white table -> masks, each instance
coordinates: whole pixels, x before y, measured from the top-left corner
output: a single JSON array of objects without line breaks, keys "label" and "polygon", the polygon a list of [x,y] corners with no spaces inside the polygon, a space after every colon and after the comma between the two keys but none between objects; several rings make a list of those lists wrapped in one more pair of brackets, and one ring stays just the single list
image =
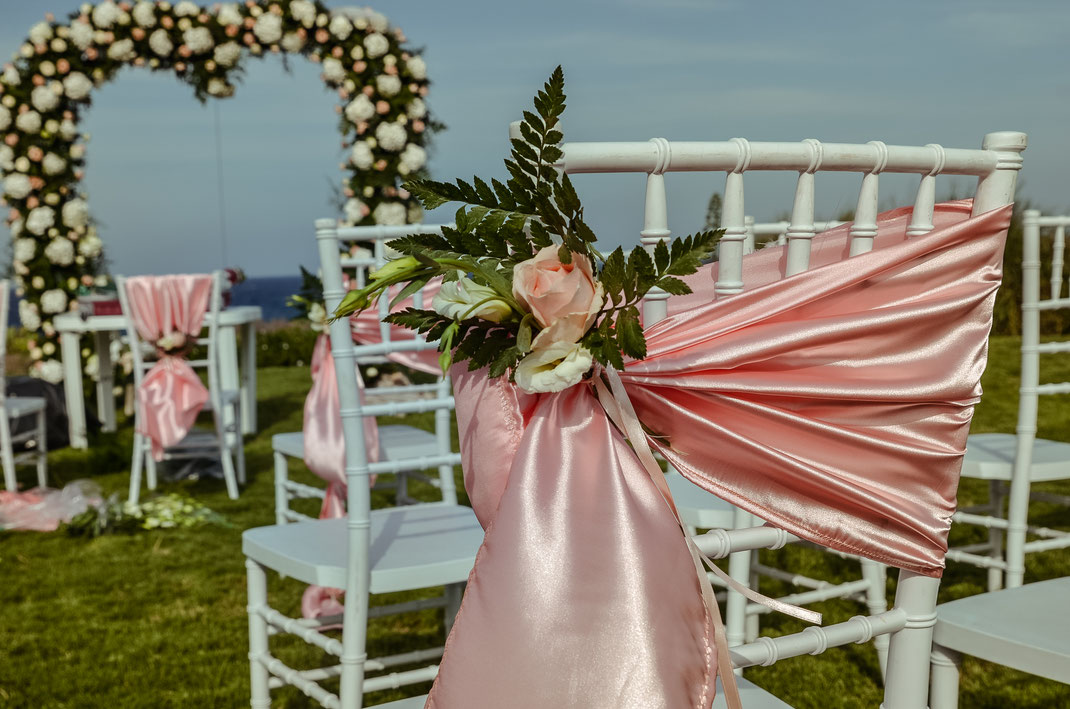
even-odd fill
[{"label": "white table", "polygon": [[[53,323],[60,336],[61,352],[71,448],[87,448],[87,437],[80,340],[83,335],[93,333],[99,360],[99,380],[97,384],[98,411],[104,430],[113,432],[116,427],[113,367],[110,356],[111,335],[125,330],[125,318],[121,315],[97,315],[84,318],[79,313],[65,313],[55,317]],[[220,380],[224,389],[241,389],[242,433],[256,433],[256,342],[255,324],[263,318],[260,306],[237,306],[224,309],[219,314]],[[240,328],[242,332],[242,350],[240,360],[237,344],[237,332]]]}]

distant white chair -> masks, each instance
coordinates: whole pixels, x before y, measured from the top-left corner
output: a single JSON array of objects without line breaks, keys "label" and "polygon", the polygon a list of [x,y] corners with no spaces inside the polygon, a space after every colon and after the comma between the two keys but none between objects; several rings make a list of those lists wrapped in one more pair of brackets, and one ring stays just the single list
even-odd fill
[{"label": "distant white chair", "polygon": [[[767,244],[786,245],[788,241],[788,232],[792,222],[784,220],[775,222],[756,222],[752,216],[747,216],[743,219],[746,232],[746,237],[744,241],[744,253],[752,253],[755,249]],[[815,232],[820,233],[841,225],[847,222],[834,220],[816,221],[813,224]]]},{"label": "distant white chair", "polygon": [[[1038,210],[1026,210],[1023,215],[1021,376],[1016,433],[986,433],[970,435],[961,476],[990,481],[989,505],[956,512],[953,521],[989,528],[989,541],[948,551],[948,559],[989,569],[989,591],[998,590],[1003,584],[1003,574],[1008,589],[1023,584],[1026,554],[1070,547],[1070,532],[1028,525],[1028,514],[1031,483],[1070,479],[1070,443],[1036,438],[1039,395],[1070,394],[1070,382],[1040,384],[1040,354],[1070,353],[1070,341],[1040,342],[1040,312],[1070,308],[1070,297],[1062,297],[1065,228],[1070,225],[1070,216],[1042,216]],[[1049,297],[1041,298],[1041,228],[1050,228],[1053,241]],[[1070,497],[1055,500],[1070,506]],[[1036,536],[1035,540],[1027,541],[1027,533]],[[1009,482],[1009,499],[1004,491]]]},{"label": "distant white chair", "polygon": [[1070,576],[972,596],[939,605],[933,634],[930,709],[957,709],[961,655],[967,655],[1070,685],[1070,615],[1067,611],[1067,601],[1070,597]]},{"label": "distant white chair", "polygon": [[[212,457],[221,460],[228,495],[232,500],[238,497],[238,485],[245,482],[244,450],[241,429],[241,395],[239,390],[224,390],[220,379],[218,315],[222,307],[222,293],[223,272],[219,271],[200,277],[212,280],[206,317],[208,336],[204,338],[191,333],[197,345],[207,347],[204,359],[186,361],[195,370],[206,370],[208,398],[203,410],[211,411],[213,422],[212,430],[192,428],[180,442],[163,450],[163,460],[176,460]],[[168,303],[173,310],[163,317],[177,319],[191,306],[168,288],[173,279],[197,276],[146,276],[131,278],[116,276],[116,283],[132,354],[135,392],[140,390],[148,372],[163,358],[154,341],[147,340],[161,327],[139,307],[132,307],[130,288],[135,283],[142,292],[154,294],[159,303]],[[130,502],[137,503],[140,493],[142,470],[146,471],[147,489],[154,490],[157,484],[157,471],[150,438],[140,432],[142,418],[147,415],[139,400],[135,405],[135,428],[129,497]],[[168,333],[176,323],[170,322],[163,325],[163,330]],[[230,408],[231,415],[224,418],[224,408]]]},{"label": "distant white chair", "polygon": [[[350,323],[343,319],[330,324],[331,347],[336,366],[345,448],[347,488],[347,518],[302,521],[248,530],[243,534],[243,552],[247,555],[252,706],[259,709],[270,707],[270,687],[291,683],[323,706],[350,709],[362,706],[363,693],[432,680],[438,671],[435,664],[369,677],[367,673],[386,672],[400,665],[416,665],[440,657],[442,646],[385,657],[366,657],[367,619],[440,605],[446,607],[447,627],[459,604],[461,586],[467,579],[484,534],[471,508],[454,504],[432,503],[371,510],[368,475],[450,466],[458,459],[451,453],[368,463],[365,447],[363,417],[425,411],[445,412],[446,417],[454,404],[451,396],[363,405],[358,394],[354,364],[358,355],[379,355],[402,343],[354,345]],[[296,619],[285,616],[268,605],[266,570],[270,569],[307,583],[346,591],[343,617]],[[331,313],[344,295],[338,238],[348,238],[352,232],[329,219],[316,222],[327,310]],[[273,633],[290,633],[339,659],[340,665],[306,670],[293,669],[271,654],[267,641]],[[369,595],[447,585],[447,597],[438,601],[420,601],[369,608]],[[403,347],[409,351],[435,349],[435,345],[416,338]],[[336,677],[341,680],[338,695],[327,690],[318,681]],[[323,632],[341,620],[341,641]],[[397,707],[422,706],[416,699],[386,705]]]},{"label": "distant white chair", "polygon": [[[431,477],[417,469],[404,468],[384,471],[394,473],[393,480],[378,480],[374,489],[394,489],[396,504],[411,504],[419,501],[409,495],[409,481],[420,480],[440,489],[443,503],[458,504],[452,466],[460,464],[460,456],[452,450],[450,409],[436,409],[434,432],[399,424],[378,426],[380,462],[438,456],[442,459],[452,454],[451,463],[438,465],[438,475]],[[340,246],[350,245],[340,257],[339,263],[344,272],[352,274],[350,281],[354,287],[363,286],[369,270],[382,266],[389,256],[386,244],[389,240],[415,233],[439,233],[443,225],[414,224],[399,226],[350,226],[339,232]],[[302,432],[286,432],[272,436],[276,493],[276,524],[309,519],[309,517],[293,509],[290,503],[295,499],[324,497],[325,490],[289,479],[288,460],[304,458],[304,437]],[[430,395],[439,400],[453,399],[448,377],[439,377],[437,383],[365,388],[364,393],[370,400],[381,402],[409,400]],[[361,364],[380,364],[389,362],[391,353],[411,351],[409,339],[398,340],[392,337],[390,327],[380,321],[388,312],[388,302],[384,298],[375,314],[370,311],[365,316],[379,316],[376,332],[378,341],[376,349],[358,348],[357,362]],[[429,307],[422,290],[412,295],[416,307]]]},{"label": "distant white chair", "polygon": [[[670,238],[664,173],[676,170],[727,172],[722,225],[726,231],[719,244],[719,266],[714,291],[719,299],[745,291],[743,260],[748,232],[744,220],[743,179],[745,171],[797,171],[799,175],[785,249],[785,277],[809,270],[812,238],[818,233],[814,220],[814,173],[824,170],[855,171],[863,174],[854,220],[849,231],[851,256],[871,251],[877,233],[878,181],[882,170],[919,174],[921,181],[906,236],[921,238],[933,229],[936,175],[963,174],[979,176],[972,212],[975,216],[1012,203],[1026,135],[1020,133],[1002,132],[986,135],[983,150],[946,150],[937,144],[923,147],[888,146],[878,140],[864,145],[823,144],[811,139],[800,144],[754,143],[741,139],[719,143],[672,143],[658,137],[646,143],[565,143],[559,168],[568,173],[647,173],[645,217],[640,241],[650,248]],[[732,664],[737,668],[771,664],[787,658],[824,652],[828,647],[867,642],[879,634],[890,637],[883,709],[923,709],[927,704],[930,651],[939,580],[901,569],[894,608],[821,628],[811,627],[802,632],[732,647]],[[699,547],[712,559],[765,548],[777,549],[798,538],[773,526],[731,530],[717,529],[694,538]],[[653,291],[643,304],[646,324],[664,319],[669,312],[669,294]],[[512,138],[521,138],[516,123]],[[746,706],[764,706],[756,701]]]},{"label": "distant white chair", "polygon": [[[32,460],[36,464],[37,483],[40,488],[47,485],[47,436],[45,420],[45,399],[38,397],[15,397],[6,395],[6,364],[9,305],[11,291],[10,282],[5,279],[0,281],[0,457],[6,489],[11,492],[17,492],[16,465]],[[35,417],[35,425],[20,433],[12,435],[12,422],[31,415]],[[25,445],[25,449],[15,454],[15,444]]]}]

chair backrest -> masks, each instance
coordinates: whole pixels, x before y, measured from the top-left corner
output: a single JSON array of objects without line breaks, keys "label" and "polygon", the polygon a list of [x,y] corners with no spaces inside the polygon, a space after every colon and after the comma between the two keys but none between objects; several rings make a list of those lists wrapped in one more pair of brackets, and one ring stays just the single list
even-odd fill
[{"label": "chair backrest", "polygon": [[[187,362],[193,367],[206,369],[212,410],[218,412],[222,410],[219,356],[218,316],[222,306],[222,292],[225,275],[223,271],[215,271],[202,277],[211,279],[211,288],[205,317],[208,333],[207,337],[196,337],[196,344],[207,346],[205,359],[192,359]],[[115,281],[131,349],[135,389],[140,387],[145,374],[159,358],[154,342],[146,342],[139,333],[128,287],[130,279],[124,276],[116,276]],[[174,276],[143,276],[137,278],[138,282],[162,294]]]},{"label": "chair backrest", "polygon": [[[743,221],[747,232],[744,249],[745,253],[751,253],[757,248],[759,244],[763,245],[766,241],[784,246],[787,242],[787,233],[791,223],[785,220],[774,222],[757,223],[752,216],[746,216]],[[845,221],[830,220],[826,221],[814,221],[815,232],[820,233],[846,223]]]},{"label": "chair backrest", "polygon": [[9,314],[11,290],[10,281],[7,279],[0,279],[0,404],[1,406],[6,396],[6,348],[8,332]]},{"label": "chair backrest", "polygon": [[[1012,203],[1027,136],[1017,132],[999,132],[986,135],[981,149],[945,149],[939,145],[889,146],[879,140],[860,145],[824,143],[811,139],[796,143],[760,143],[738,138],[725,142],[671,142],[661,137],[645,142],[579,142],[562,144],[563,156],[556,167],[567,173],[646,173],[645,217],[639,240],[649,249],[672,237],[667,220],[666,171],[726,172],[718,273],[714,289],[718,299],[744,292],[743,261],[748,234],[744,208],[744,173],[758,171],[795,171],[799,174],[786,235],[786,277],[808,270],[812,240],[818,231],[814,221],[815,173],[826,171],[858,172],[862,176],[854,220],[849,229],[851,256],[870,251],[877,233],[878,183],[881,172],[915,173],[921,178],[907,235],[914,238],[933,230],[936,177],[941,174],[978,176],[972,211],[975,216]],[[901,569],[895,607],[886,613],[825,628],[809,628],[801,633],[732,648],[736,665],[770,664],[781,658],[822,651],[828,646],[867,641],[876,633],[891,633],[884,709],[916,709],[927,706],[928,662],[939,580]],[[758,528],[721,533],[723,542],[718,549],[711,539],[695,538],[707,553],[720,557],[739,550],[781,546],[793,537],[780,529]],[[668,293],[651,291],[643,305],[646,324],[666,318]],[[511,126],[511,137],[521,139],[518,122]]]},{"label": "chair backrest", "polygon": [[[452,466],[460,464],[460,455],[451,451],[449,419],[454,403],[448,378],[443,376],[435,386],[434,398],[362,405],[358,391],[355,366],[358,355],[383,355],[393,352],[415,352],[437,348],[418,336],[405,339],[394,339],[389,327],[381,328],[382,342],[355,344],[350,322],[343,318],[330,323],[329,332],[332,355],[335,361],[345,452],[348,551],[344,623],[348,630],[343,637],[343,656],[358,656],[364,654],[370,574],[369,550],[370,540],[370,489],[368,476],[381,473],[394,473],[440,467],[439,484],[445,501],[457,502]],[[397,415],[435,410],[439,451],[436,455],[369,463],[364,436],[364,418],[382,415]],[[442,227],[421,225],[368,227],[339,227],[334,219],[319,219],[315,223],[321,266],[324,299],[328,313],[333,313],[345,294],[341,253],[344,242],[396,238],[407,234],[438,230]],[[381,244],[377,242],[375,253],[380,264],[386,256]],[[417,308],[423,304],[423,293],[416,293],[413,298]],[[384,308],[388,305],[384,297],[380,313],[385,316]],[[353,691],[343,687],[343,694],[360,694]]]}]

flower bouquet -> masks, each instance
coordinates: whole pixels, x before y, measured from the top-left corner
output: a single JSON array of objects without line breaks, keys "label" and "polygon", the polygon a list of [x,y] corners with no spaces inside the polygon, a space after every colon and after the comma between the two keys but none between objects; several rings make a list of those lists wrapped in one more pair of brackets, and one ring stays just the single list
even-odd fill
[{"label": "flower bouquet", "polygon": [[651,251],[639,245],[626,255],[620,246],[606,257],[595,248],[597,237],[584,220],[582,203],[568,176],[553,167],[563,157],[559,119],[565,107],[563,71],[558,66],[534,100],[535,112],[524,111],[520,139],[512,140],[511,158],[505,161],[510,177],[504,184],[500,180],[446,183],[417,178],[404,186],[430,210],[449,202],[460,202],[453,228],[443,228],[441,234],[409,235],[388,244],[402,255],[371,274],[367,286],[349,292],[333,313],[339,318],[368,308],[381,297],[392,297],[392,306],[423,287],[433,277],[444,282],[429,310],[411,308],[389,315],[388,322],[416,330],[438,343],[443,371],[454,362],[467,361],[470,372],[487,366],[489,378],[506,375],[527,392],[558,392],[579,383],[596,365],[624,369],[624,356],[640,360],[647,354],[638,304],[652,288],[678,296],[692,291],[680,277],[692,274],[711,255],[722,232],[711,230],[674,240],[671,245],[659,241]]}]

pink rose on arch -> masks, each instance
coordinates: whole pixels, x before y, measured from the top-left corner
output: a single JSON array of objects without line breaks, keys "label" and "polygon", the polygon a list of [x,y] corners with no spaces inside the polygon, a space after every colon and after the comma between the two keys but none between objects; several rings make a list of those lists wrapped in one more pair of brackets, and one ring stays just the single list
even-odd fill
[{"label": "pink rose on arch", "polygon": [[513,294],[521,305],[530,311],[540,326],[549,330],[553,325],[553,340],[565,342],[577,342],[591,325],[604,302],[604,291],[602,285],[594,279],[590,261],[586,256],[574,253],[572,264],[562,264],[558,258],[558,246],[549,246],[542,249],[532,258],[515,265],[513,273]]}]

